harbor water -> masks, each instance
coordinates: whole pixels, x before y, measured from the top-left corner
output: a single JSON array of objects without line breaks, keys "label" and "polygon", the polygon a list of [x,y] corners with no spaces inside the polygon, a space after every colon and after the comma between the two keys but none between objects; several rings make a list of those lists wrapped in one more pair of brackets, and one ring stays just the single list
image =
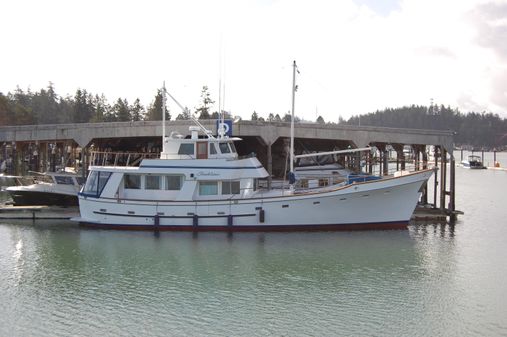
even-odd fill
[{"label": "harbor water", "polygon": [[[408,230],[304,233],[159,233],[84,229],[68,221],[0,221],[0,336],[358,336],[507,336],[507,206],[507,172],[494,170],[469,170],[458,167],[456,171],[456,205],[463,213],[455,224],[412,224]],[[507,164],[507,155],[498,153],[498,162]]]}]

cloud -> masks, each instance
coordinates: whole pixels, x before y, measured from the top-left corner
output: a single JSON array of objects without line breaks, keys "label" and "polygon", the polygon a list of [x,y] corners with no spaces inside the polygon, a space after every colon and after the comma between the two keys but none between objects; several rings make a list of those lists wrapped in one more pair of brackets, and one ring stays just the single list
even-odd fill
[{"label": "cloud", "polygon": [[476,40],[479,45],[494,50],[497,55],[503,60],[507,61],[507,2],[489,2],[487,3],[481,4],[474,8],[470,13],[471,18],[477,28],[477,35]]}]

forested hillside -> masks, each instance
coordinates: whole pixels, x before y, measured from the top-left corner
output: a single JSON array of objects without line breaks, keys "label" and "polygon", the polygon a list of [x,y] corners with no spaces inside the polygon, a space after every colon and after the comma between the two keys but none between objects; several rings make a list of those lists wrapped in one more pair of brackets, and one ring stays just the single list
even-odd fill
[{"label": "forested hillside", "polygon": [[[35,92],[18,88],[12,93],[0,94],[0,125],[29,125],[46,124],[157,120],[162,120],[162,96],[160,90],[156,91],[152,102],[146,107],[142,105],[139,99],[130,104],[127,99],[119,98],[113,103],[109,103],[104,95],[93,94],[79,88],[73,96],[62,97],[56,94],[53,84],[49,83],[48,87]],[[472,112],[464,113],[449,107],[433,105],[429,107],[412,105],[407,107],[395,108],[390,108],[363,115],[354,116],[347,120],[340,118],[339,124],[349,125],[378,126],[406,128],[451,130],[456,132],[455,141],[457,145],[468,145],[476,147],[495,148],[499,149],[507,147],[507,120],[500,118],[497,114]],[[207,87],[203,86],[201,93],[201,105],[195,108],[194,113],[199,119],[217,118],[217,112],[210,112],[214,103]],[[286,114],[281,117],[272,113],[267,116],[266,121],[290,122],[290,115]],[[186,111],[176,115],[174,119],[188,119],[191,112],[188,108]],[[254,111],[252,115],[252,120],[265,120]],[[166,109],[166,120],[171,119],[171,114]],[[323,118],[319,116],[316,123],[325,123]],[[301,121],[296,116],[296,122]]]},{"label": "forested hillside", "polygon": [[347,120],[340,120],[340,124],[353,125],[363,125],[408,128],[427,129],[450,130],[456,132],[455,141],[456,145],[468,145],[476,147],[495,148],[501,148],[507,146],[507,120],[500,118],[497,114],[472,112],[466,113],[462,113],[455,109],[443,106],[413,106],[391,109],[378,110],[378,111],[364,115],[354,116]]}]

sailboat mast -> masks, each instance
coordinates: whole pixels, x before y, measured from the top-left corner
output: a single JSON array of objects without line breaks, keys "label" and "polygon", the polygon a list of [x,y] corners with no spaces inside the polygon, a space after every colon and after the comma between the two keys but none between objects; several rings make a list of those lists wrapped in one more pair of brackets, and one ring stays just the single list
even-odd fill
[{"label": "sailboat mast", "polygon": [[292,96],[292,107],[291,120],[290,141],[290,172],[293,173],[294,171],[294,119],[295,103],[296,81],[295,83],[296,75],[296,61],[294,61],[293,64],[293,75]]},{"label": "sailboat mast", "polygon": [[165,81],[163,82],[162,93],[162,141],[163,147],[164,147],[166,135],[166,124],[165,120],[166,102],[166,94]]}]

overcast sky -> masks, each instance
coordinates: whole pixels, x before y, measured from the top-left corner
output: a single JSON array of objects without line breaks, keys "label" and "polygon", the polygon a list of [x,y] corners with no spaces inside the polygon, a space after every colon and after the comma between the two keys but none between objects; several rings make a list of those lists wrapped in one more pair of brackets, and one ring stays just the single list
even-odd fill
[{"label": "overcast sky", "polygon": [[[300,72],[297,78],[296,115],[313,121],[320,114],[328,122],[385,108],[414,104],[429,105],[430,101],[458,108],[462,111],[493,112],[507,118],[507,1],[455,0],[316,0],[308,1],[286,0],[225,0],[143,1],[1,0],[0,92],[14,91],[17,87],[38,91],[51,81],[59,95],[74,94],[79,87],[95,94],[104,93],[111,103],[121,96],[131,103],[138,97],[145,106],[149,104],[165,79],[167,90],[185,106],[197,107],[202,86],[208,85],[212,98],[218,102],[220,78],[225,86],[225,110],[249,119],[253,111],[264,117],[271,113],[283,115],[291,109],[292,61],[296,59]],[[170,105],[173,115],[180,113],[176,105]]]}]

